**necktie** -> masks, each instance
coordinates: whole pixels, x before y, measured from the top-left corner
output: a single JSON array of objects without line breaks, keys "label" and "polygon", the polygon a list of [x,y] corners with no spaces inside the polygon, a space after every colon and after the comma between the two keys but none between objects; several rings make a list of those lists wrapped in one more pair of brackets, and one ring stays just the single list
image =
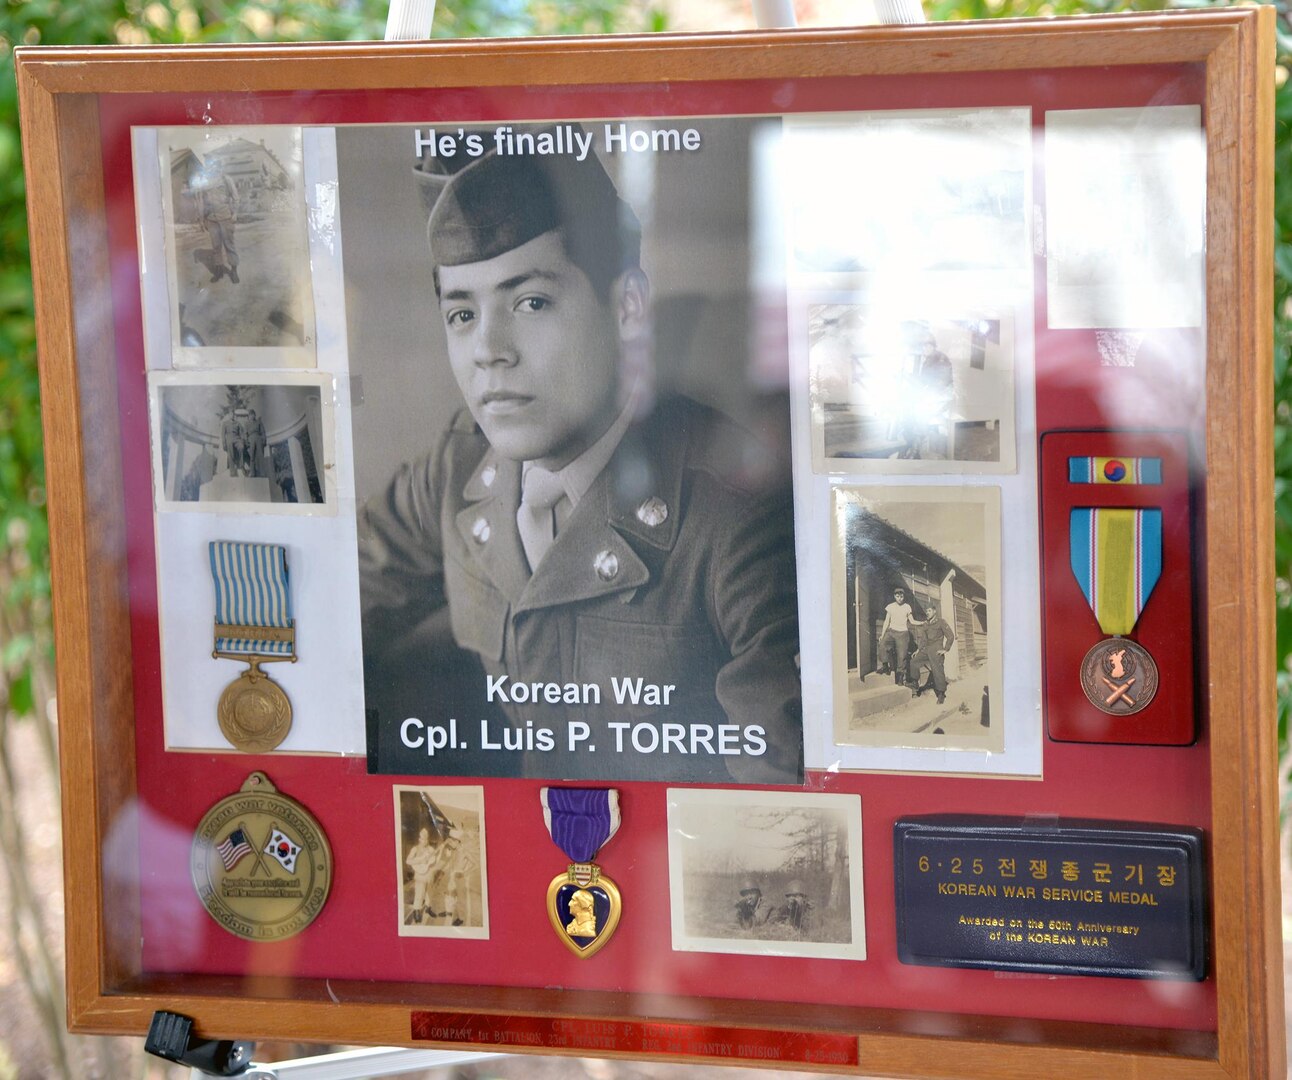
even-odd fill
[{"label": "necktie", "polygon": [[517,525],[524,550],[532,573],[555,540],[555,505],[566,495],[559,474],[533,465],[526,468],[522,481],[522,497],[517,513]]}]

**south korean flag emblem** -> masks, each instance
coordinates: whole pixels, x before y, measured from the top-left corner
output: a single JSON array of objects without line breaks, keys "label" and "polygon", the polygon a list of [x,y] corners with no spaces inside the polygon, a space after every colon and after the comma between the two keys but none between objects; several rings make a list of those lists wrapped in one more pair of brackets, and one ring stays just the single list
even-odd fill
[{"label": "south korean flag emblem", "polygon": [[264,853],[269,855],[279,862],[288,873],[294,873],[297,859],[301,849],[289,836],[276,827],[271,830],[271,835],[264,849]]}]

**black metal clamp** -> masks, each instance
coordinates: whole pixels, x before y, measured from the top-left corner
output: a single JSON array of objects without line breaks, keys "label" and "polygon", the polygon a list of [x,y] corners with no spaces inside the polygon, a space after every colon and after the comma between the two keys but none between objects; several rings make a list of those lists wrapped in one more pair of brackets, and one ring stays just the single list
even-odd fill
[{"label": "black metal clamp", "polygon": [[192,1037],[193,1019],[178,1014],[160,1010],[154,1012],[145,1043],[145,1051],[152,1055],[197,1069],[217,1077],[234,1077],[243,1074],[251,1064],[254,1043],[248,1041],[210,1040]]}]

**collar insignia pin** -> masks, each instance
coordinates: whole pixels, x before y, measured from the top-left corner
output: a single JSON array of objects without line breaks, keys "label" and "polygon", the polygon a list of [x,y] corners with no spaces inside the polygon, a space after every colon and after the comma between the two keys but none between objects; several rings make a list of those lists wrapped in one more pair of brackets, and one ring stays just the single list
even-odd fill
[{"label": "collar insignia pin", "polygon": [[636,511],[636,516],[640,522],[650,527],[657,527],[661,525],[668,519],[669,511],[667,503],[657,496],[652,496],[641,502]]}]

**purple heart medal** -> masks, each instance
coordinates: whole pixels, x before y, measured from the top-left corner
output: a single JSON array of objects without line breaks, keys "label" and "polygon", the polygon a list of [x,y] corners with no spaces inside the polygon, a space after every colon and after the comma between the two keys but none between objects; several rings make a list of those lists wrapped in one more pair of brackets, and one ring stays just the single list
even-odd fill
[{"label": "purple heart medal", "polygon": [[544,788],[540,791],[545,823],[553,840],[572,861],[567,871],[555,877],[547,889],[547,908],[549,919],[559,938],[577,957],[586,958],[598,952],[608,941],[617,927],[622,913],[622,903],[618,887],[591,861],[618,830],[620,823],[618,792],[612,789]]}]

